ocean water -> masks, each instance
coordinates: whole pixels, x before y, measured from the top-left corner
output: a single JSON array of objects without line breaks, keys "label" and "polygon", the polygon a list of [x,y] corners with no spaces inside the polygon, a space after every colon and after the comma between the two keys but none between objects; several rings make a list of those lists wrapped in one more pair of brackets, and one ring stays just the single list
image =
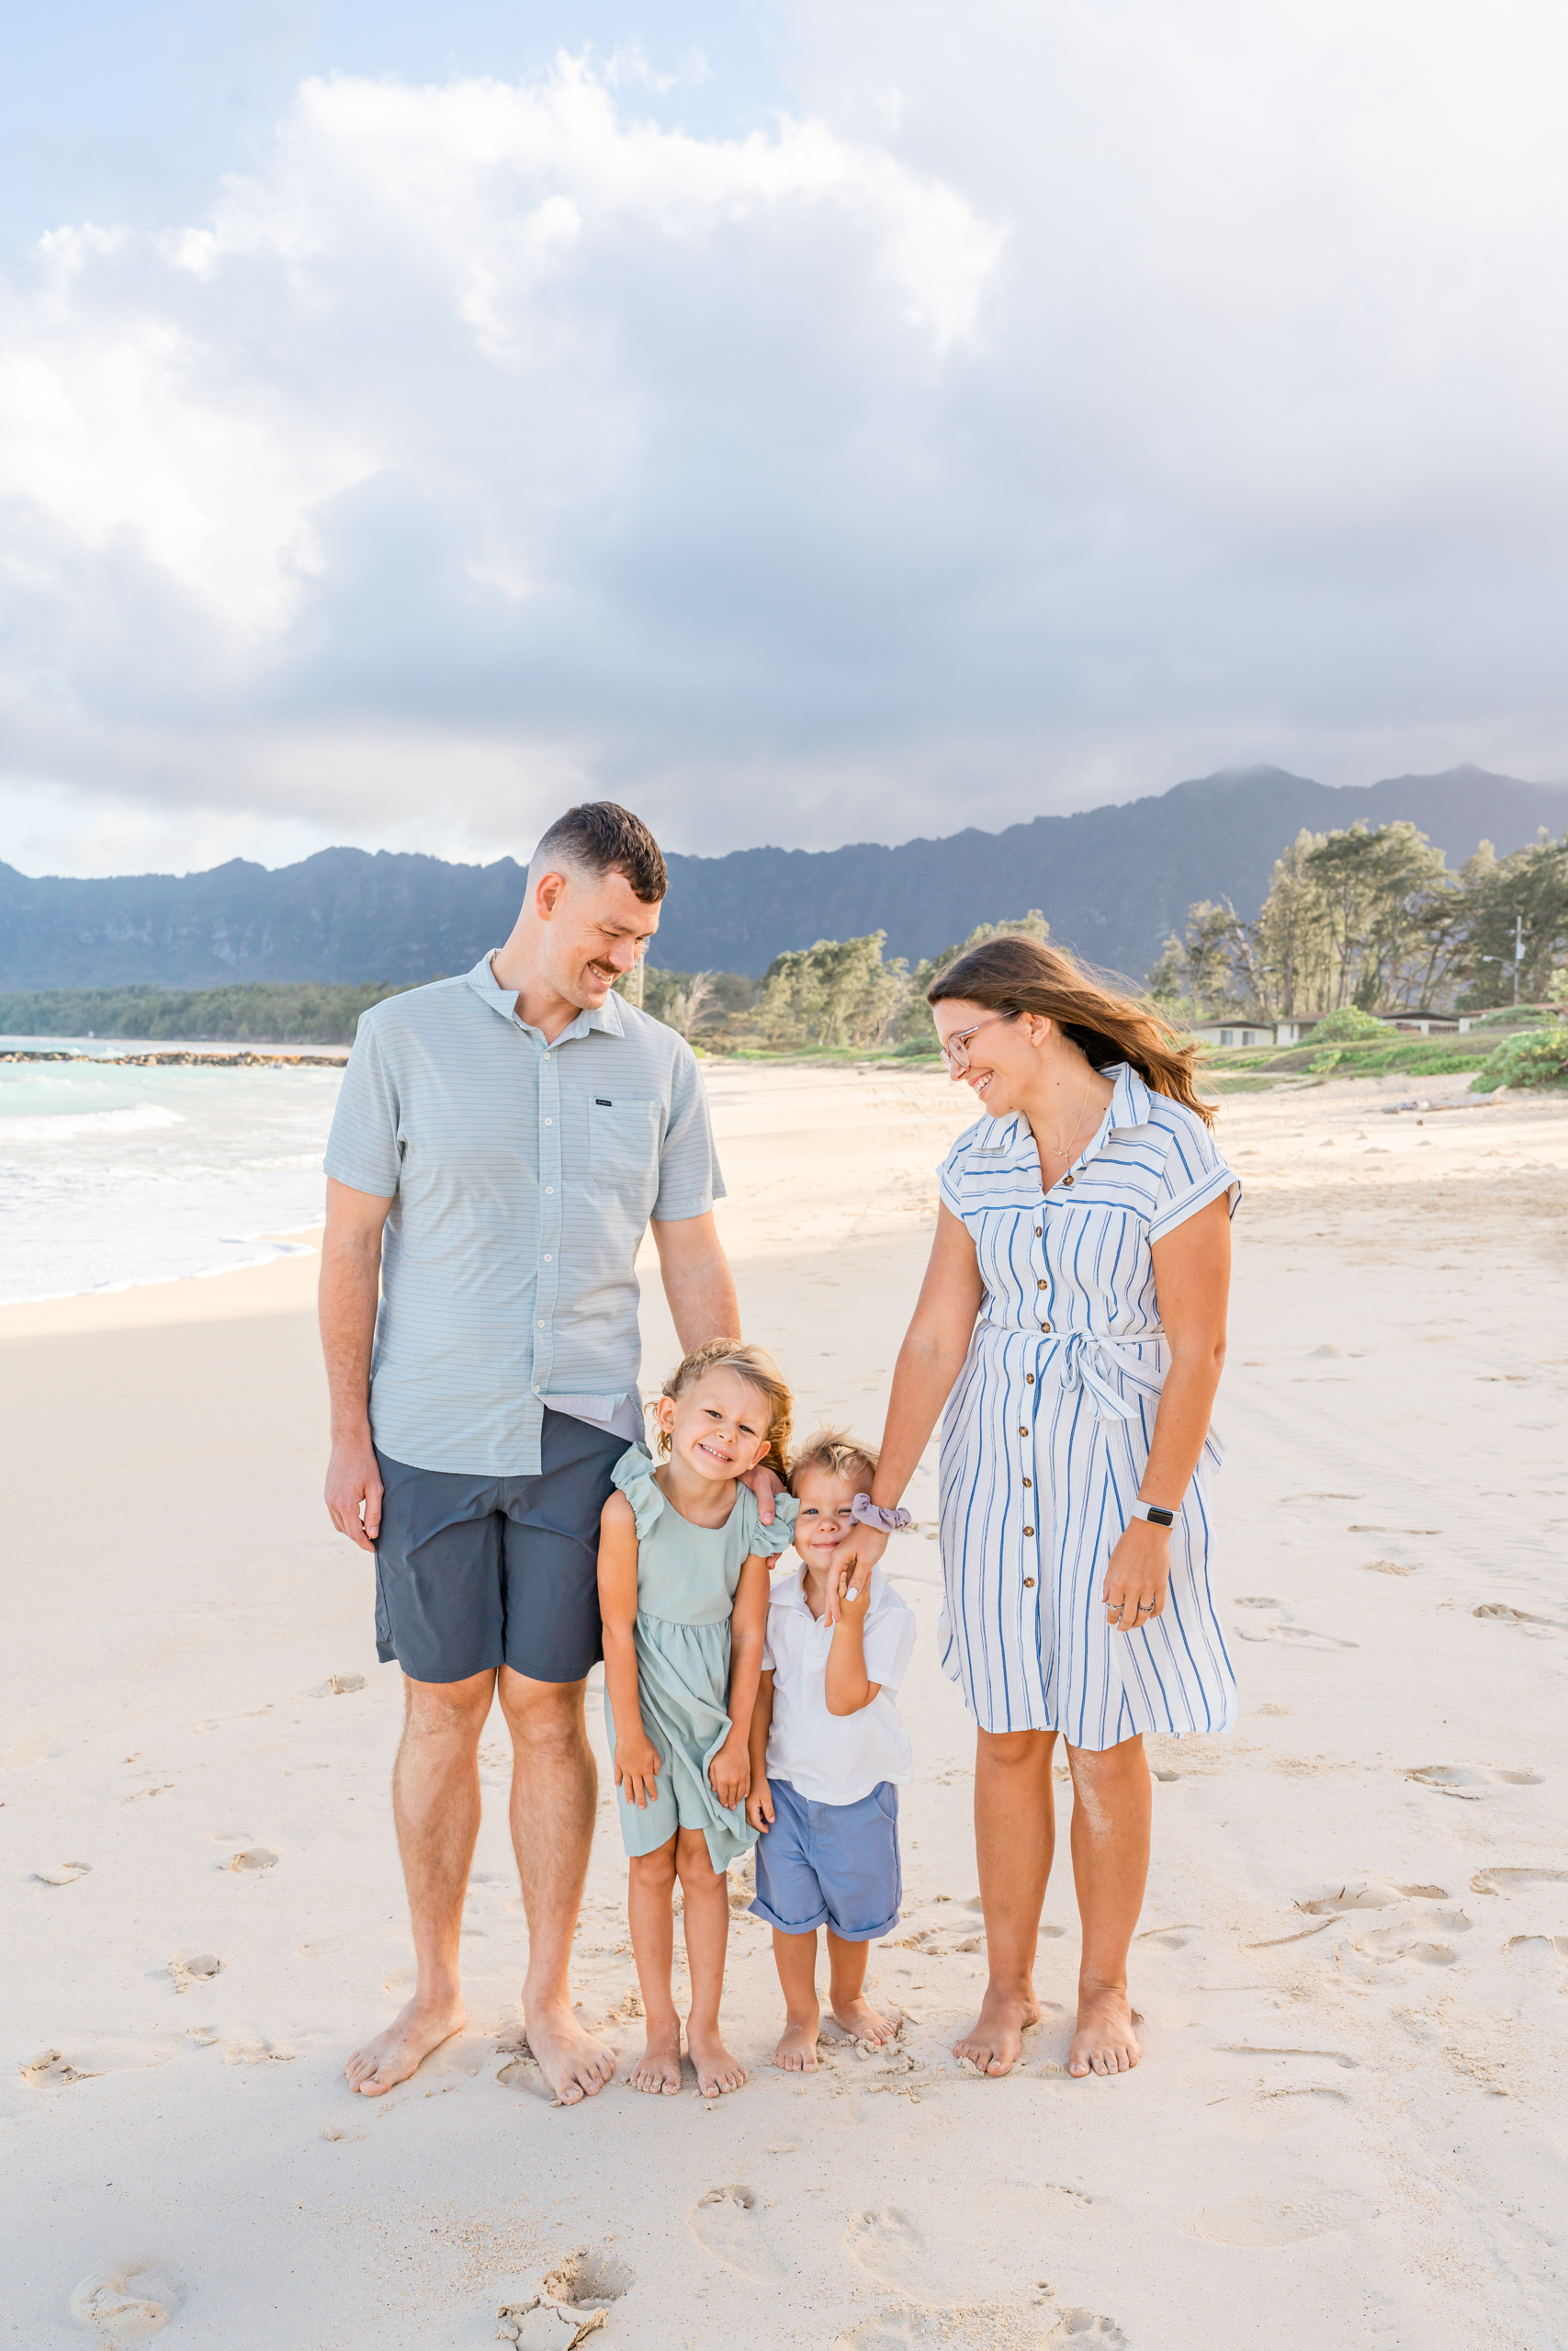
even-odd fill
[{"label": "ocean water", "polygon": [[275,1238],[322,1223],[322,1154],[342,1077],[337,1069],[123,1068],[110,1066],[113,1054],[176,1048],[131,1043],[2,1037],[0,1051],[25,1046],[83,1051],[94,1062],[0,1064],[0,1303],[21,1302],[208,1275],[294,1253],[301,1247]]}]

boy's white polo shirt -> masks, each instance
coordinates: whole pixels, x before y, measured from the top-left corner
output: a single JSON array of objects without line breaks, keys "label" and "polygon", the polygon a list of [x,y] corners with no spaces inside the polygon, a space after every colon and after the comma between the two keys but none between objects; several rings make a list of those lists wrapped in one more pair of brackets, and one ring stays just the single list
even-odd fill
[{"label": "boy's white polo shirt", "polygon": [[879,1568],[874,1568],[863,1640],[867,1678],[881,1685],[872,1704],[848,1716],[832,1715],[826,1705],[825,1675],[834,1627],[813,1617],[804,1596],[803,1570],[796,1565],[774,1580],[772,1588],[762,1666],[774,1674],[773,1708],[766,1757],[767,1774],[787,1782],[806,1800],[834,1804],[856,1803],[882,1783],[908,1784],[913,1773],[909,1740],[893,1697],[908,1667],[918,1628],[913,1611],[888,1584]]}]

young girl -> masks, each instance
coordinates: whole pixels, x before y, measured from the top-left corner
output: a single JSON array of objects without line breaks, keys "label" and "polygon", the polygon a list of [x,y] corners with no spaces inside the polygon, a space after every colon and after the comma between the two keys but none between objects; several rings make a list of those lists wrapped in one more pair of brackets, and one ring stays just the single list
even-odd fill
[{"label": "young girl", "polygon": [[830,1609],[836,1555],[852,1531],[854,1498],[871,1488],[878,1465],[876,1452],[834,1429],[821,1429],[795,1458],[789,1482],[797,1504],[794,1542],[804,1568],[773,1584],[760,1690],[751,1719],[749,1822],[761,1833],[753,1912],[770,1924],[788,2020],[772,2063],[784,2070],[816,2070],[819,2015],[816,1988],[818,1927],[827,1928],[831,2009],[840,2026],[873,2047],[891,2039],[897,2028],[869,2005],[864,1995],[869,1943],[890,1935],[899,1916],[898,1789],[911,1779],[911,1746],[893,1697],[908,1668],[917,1631],[913,1612],[874,1567]]},{"label": "young girl", "polygon": [[763,1462],[784,1473],[793,1400],[770,1357],[736,1340],[716,1340],[685,1356],[656,1405],[660,1465],[640,1445],[628,1450],[612,1473],[617,1488],[602,1511],[599,1580],[605,1667],[606,1709],[622,1835],[629,1858],[628,1919],[647,2022],[647,2047],[630,2079],[639,2091],[677,2095],[681,2079],[681,2024],[672,1999],[673,1883],[681,1879],[691,1988],[686,2045],[705,2098],[740,2087],[747,2075],[720,2039],[719,2014],[728,1924],[728,1868],[756,1841],[743,1809],[750,1786],[749,1731],[761,1663],[769,1599],[769,1559],[788,1547],[796,1506],[780,1495],[773,1525],[762,1526],[754,1495],[738,1481]]}]

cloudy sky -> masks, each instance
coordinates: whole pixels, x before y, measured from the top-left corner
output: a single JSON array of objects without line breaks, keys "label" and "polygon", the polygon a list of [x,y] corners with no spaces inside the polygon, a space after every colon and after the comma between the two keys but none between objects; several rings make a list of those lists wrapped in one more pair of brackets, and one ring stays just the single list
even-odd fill
[{"label": "cloudy sky", "polygon": [[685,852],[941,832],[1158,790],[1184,775],[1266,760],[1340,783],[1469,760],[1548,781],[1568,776],[1568,322],[1561,261],[1568,231],[1568,15],[1533,0],[70,0],[11,16],[0,130],[0,856],[28,873],[184,869],[243,853],[275,865],[334,841],[473,857],[519,852],[570,797],[621,797]]}]

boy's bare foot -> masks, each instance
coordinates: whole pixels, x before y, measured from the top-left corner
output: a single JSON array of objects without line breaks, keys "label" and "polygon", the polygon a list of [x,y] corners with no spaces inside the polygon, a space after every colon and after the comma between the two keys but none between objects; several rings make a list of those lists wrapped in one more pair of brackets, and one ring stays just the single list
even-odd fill
[{"label": "boy's bare foot", "polygon": [[463,2028],[467,2016],[460,1997],[456,1994],[444,2002],[413,1997],[386,2029],[351,2055],[345,2063],[345,2074],[351,2088],[367,2097],[380,2096],[412,2074],[429,2053]]},{"label": "boy's bare foot", "polygon": [[809,2020],[789,2021],[772,2057],[772,2064],[784,2071],[806,2071],[819,2070],[817,2051],[819,2028],[819,2016],[815,2010]]},{"label": "boy's bare foot", "polygon": [[694,2029],[688,2018],[687,2031],[688,2051],[696,2072],[699,2089],[705,2099],[739,2089],[748,2079],[745,2068],[730,2055],[716,2032]]},{"label": "boy's bare foot", "polygon": [[999,2077],[1009,2073],[1021,2052],[1022,2032],[1039,2021],[1040,2008],[1032,1992],[988,1984],[976,2025],[954,2045],[954,2057],[970,2063],[984,2074]]},{"label": "boy's bare foot", "polygon": [[681,2085],[681,2051],[679,2020],[672,2018],[668,2023],[649,2025],[644,2051],[629,2076],[629,2084],[634,2089],[654,2095],[678,2096]]},{"label": "boy's bare foot", "polygon": [[1135,2029],[1139,2020],[1125,1994],[1112,1990],[1080,1991],[1077,2028],[1071,2046],[1067,2071],[1078,2079],[1092,2074],[1108,2075],[1130,2070],[1138,2064],[1142,2053]]},{"label": "boy's bare foot", "polygon": [[870,2006],[863,1995],[857,1995],[853,2000],[832,2002],[832,2013],[837,2023],[859,2041],[873,2047],[879,2047],[897,2037],[897,2027]]},{"label": "boy's bare foot", "polygon": [[598,2093],[614,2076],[617,2062],[615,2051],[588,2032],[566,2002],[533,2008],[524,2005],[527,2042],[547,2085],[560,2103],[570,2106]]}]

